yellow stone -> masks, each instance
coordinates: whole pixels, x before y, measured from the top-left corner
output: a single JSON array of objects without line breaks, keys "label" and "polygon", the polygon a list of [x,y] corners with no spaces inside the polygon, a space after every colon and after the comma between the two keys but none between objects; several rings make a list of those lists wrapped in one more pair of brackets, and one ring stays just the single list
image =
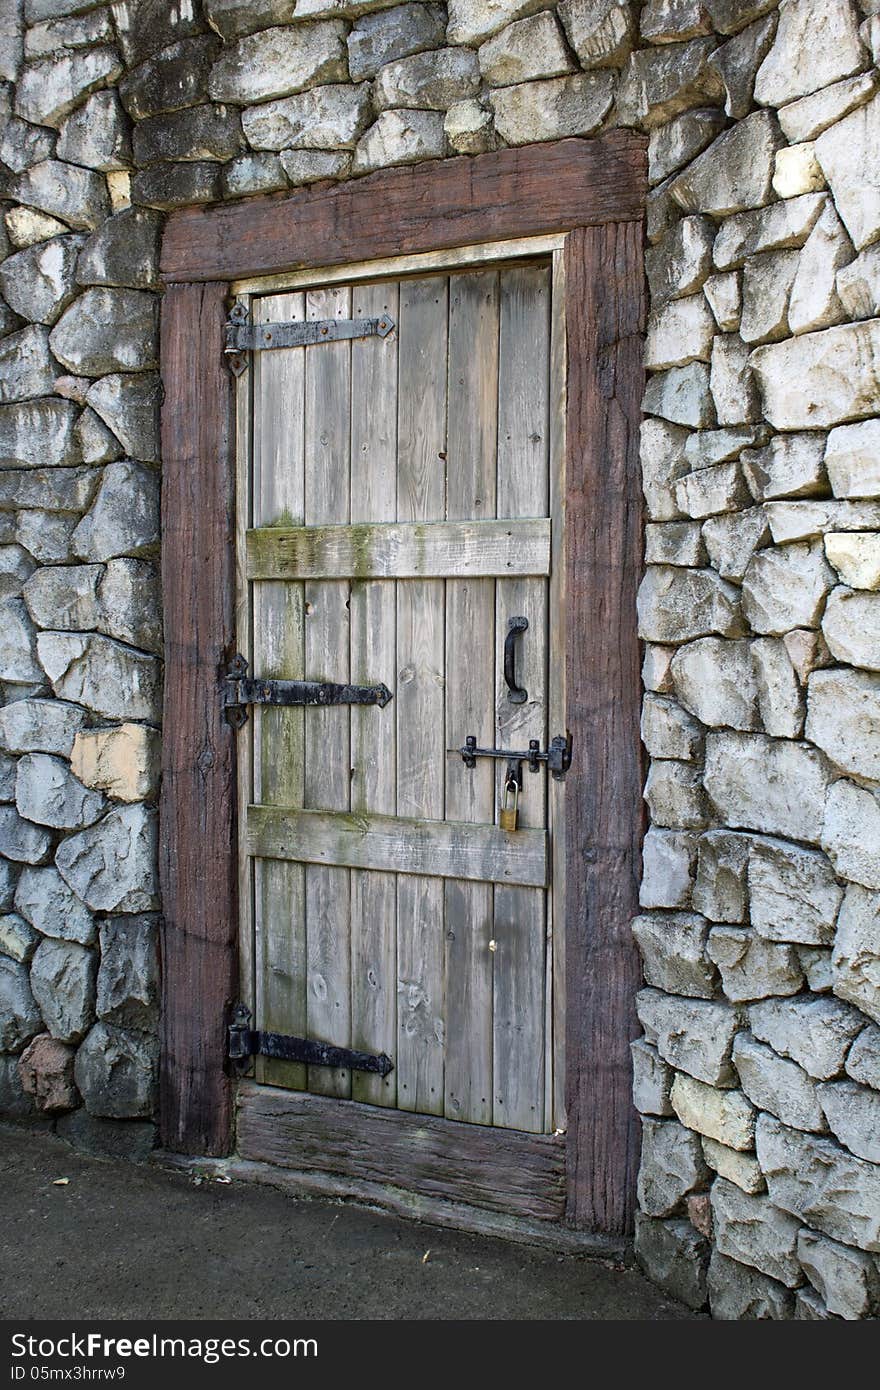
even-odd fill
[{"label": "yellow stone", "polygon": [[103,790],[116,799],[126,802],[142,801],[153,796],[158,787],[160,732],[142,724],[125,723],[114,728],[79,731],[74,742],[71,757],[71,767],[76,776],[88,787]]}]

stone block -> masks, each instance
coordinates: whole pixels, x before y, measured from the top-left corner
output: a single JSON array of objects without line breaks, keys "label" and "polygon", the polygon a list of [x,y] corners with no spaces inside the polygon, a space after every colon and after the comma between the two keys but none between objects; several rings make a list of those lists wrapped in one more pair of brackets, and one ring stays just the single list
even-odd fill
[{"label": "stone block", "polygon": [[753,352],[750,360],[761,389],[766,417],[775,428],[785,430],[823,427],[876,414],[880,409],[880,377],[870,365],[880,354],[880,320],[872,320],[803,334],[784,342],[763,345]]},{"label": "stone block", "polygon": [[800,1223],[789,1214],[775,1206],[771,1198],[748,1194],[720,1177],[712,1187],[711,1197],[715,1245],[720,1253],[751,1267],[791,1288],[803,1281],[797,1255],[797,1239]]},{"label": "stone block", "polygon": [[123,68],[117,50],[109,45],[100,44],[83,51],[62,53],[53,57],[25,65],[19,74],[16,87],[15,111],[20,117],[36,125],[47,126],[57,129],[67,115],[95,90],[112,85],[122,74]]},{"label": "stone block", "polygon": [[102,923],[100,928],[101,960],[97,980],[96,1012],[101,1020],[119,1026],[149,1032],[155,1031],[158,1019],[159,989],[158,919],[147,914],[112,918]]},{"label": "stone block", "polygon": [[50,856],[52,845],[52,838],[49,831],[22,819],[13,806],[0,805],[0,854],[17,863],[36,864],[45,862]]},{"label": "stone block", "polygon": [[695,360],[709,361],[715,327],[713,318],[703,295],[698,293],[683,298],[670,300],[665,306],[649,316],[645,352],[645,365],[650,371],[675,366],[683,366]]},{"label": "stone block", "polygon": [[137,174],[131,182],[131,201],[149,208],[168,210],[193,204],[219,201],[222,188],[222,169],[216,162],[211,161],[187,162],[166,162],[153,165]]},{"label": "stone block", "polygon": [[726,1257],[717,1248],[712,1251],[708,1274],[708,1292],[712,1317],[717,1320],[790,1320],[793,1314],[793,1296],[790,1290],[775,1280],[767,1277],[756,1270]]},{"label": "stone block", "polygon": [[876,781],[880,780],[880,677],[868,672],[840,669],[815,671],[809,680],[806,736],[829,756],[844,771]]},{"label": "stone block", "polygon": [[857,424],[847,425],[831,430],[828,436],[825,455],[825,463],[834,496],[844,498],[874,497],[880,492],[880,420],[867,420]]},{"label": "stone block", "polygon": [[704,363],[694,362],[686,366],[673,368],[655,374],[650,377],[645,390],[643,409],[648,415],[657,415],[675,425],[682,425],[698,429],[712,426],[715,422],[714,405],[710,390],[709,369]]},{"label": "stone block", "polygon": [[672,692],[672,683],[670,671],[671,661],[675,648],[658,644],[646,643],[643,646],[642,680],[646,690],[663,694]]},{"label": "stone block", "polygon": [[880,1092],[880,1027],[870,1024],[855,1038],[846,1060],[846,1074],[855,1080]]},{"label": "stone block", "polygon": [[814,193],[774,203],[766,207],[728,217],[719,228],[713,248],[714,265],[720,270],[728,270],[743,265],[749,257],[770,251],[803,246],[828,201],[827,194]]},{"label": "stone block", "polygon": [[740,1153],[754,1148],[755,1113],[752,1105],[740,1090],[719,1089],[678,1072],[674,1078],[670,1095],[672,1107],[683,1125],[733,1152]]},{"label": "stone block", "polygon": [[[766,1190],[766,1185],[757,1162],[753,1154],[740,1152],[706,1135],[702,1141],[704,1156],[709,1167],[720,1176],[737,1185],[744,1191],[753,1194],[761,1193]],[[719,1096],[740,1094],[718,1092]]]},{"label": "stone block", "polygon": [[693,895],[694,908],[712,921],[739,924],[747,919],[746,874],[751,837],[724,830],[711,830],[702,835],[699,840],[697,877]]},{"label": "stone block", "polygon": [[442,112],[428,111],[384,111],[360,140],[356,148],[352,168],[353,173],[366,173],[385,167],[415,163],[428,159],[441,158],[445,152],[444,118]]},{"label": "stone block", "polygon": [[126,553],[137,555],[149,554],[156,548],[159,538],[159,476],[135,463],[123,461],[105,468],[94,503],[73,534],[72,541],[78,556],[85,560],[100,562]]},{"label": "stone block", "polygon": [[824,800],[832,776],[823,756],[810,747],[763,736],[732,732],[710,732],[707,737],[704,785],[720,816],[733,828],[763,831],[817,844],[820,840],[824,818]]},{"label": "stone block", "polygon": [[208,96],[208,82],[212,65],[220,47],[220,40],[213,34],[188,37],[171,44],[130,71],[119,84],[119,94],[126,111],[135,120],[141,120],[165,111],[182,109],[205,101]]},{"label": "stone block", "polygon": [[645,837],[642,858],[642,879],[639,898],[640,905],[644,908],[688,908],[690,903],[696,859],[697,837],[690,832],[649,827]]},{"label": "stone block", "polygon": [[739,326],[741,311],[741,288],[739,275],[733,270],[709,276],[703,286],[703,291],[719,329],[725,334],[735,333]]},{"label": "stone block", "polygon": [[691,569],[668,566],[651,566],[639,589],[638,606],[640,636],[648,640],[662,642],[683,642],[715,632],[723,636],[737,636],[742,630],[738,590],[708,569]]},{"label": "stone block", "polygon": [[773,342],[789,336],[788,310],[790,294],[799,266],[799,254],[792,250],[780,250],[760,254],[747,260],[743,272],[742,303],[740,337],[749,344]]},{"label": "stone block", "polygon": [[707,824],[708,818],[704,795],[702,790],[700,770],[687,763],[671,760],[653,760],[649,770],[644,791],[644,798],[648,805],[653,823],[661,827],[687,829],[699,829]]},{"label": "stone block", "polygon": [[560,0],[558,13],[567,37],[581,64],[585,69],[617,65],[627,58],[632,48],[636,29],[633,6],[619,0]]},{"label": "stone block", "polygon": [[880,894],[851,883],[847,888],[838,918],[836,935],[832,955],[833,992],[841,999],[848,1001],[880,1023],[880,918]]},{"label": "stone block", "polygon": [[807,1073],[795,1061],[780,1057],[771,1049],[757,1042],[748,1034],[739,1034],[734,1045],[733,1058],[744,1092],[758,1109],[774,1115],[784,1123],[799,1129],[820,1132],[826,1130],[825,1118],[820,1100],[821,1090]]},{"label": "stone block", "polygon": [[458,154],[479,154],[494,149],[496,144],[493,114],[474,99],[452,104],[447,112],[444,121],[444,133],[452,149]]},{"label": "stone block", "polygon": [[773,1117],[762,1114],[758,1121],[756,1135],[758,1158],[767,1179],[771,1201],[809,1226],[843,1243],[873,1253],[880,1253],[880,1168],[852,1156],[833,1142],[786,1127]]},{"label": "stone block", "polygon": [[690,1192],[706,1186],[709,1176],[698,1137],[673,1120],[657,1120],[645,1117],[642,1123],[642,1145],[638,1184],[638,1198],[640,1209],[647,1215],[657,1217],[673,1215],[682,1209],[684,1197]]},{"label": "stone block", "polygon": [[24,1048],[43,1028],[43,1022],[29,983],[29,974],[27,965],[0,954],[0,1050],[11,1053],[20,1053]]},{"label": "stone block", "polygon": [[[112,374],[97,381],[90,386],[87,397],[89,405],[119,440],[129,459],[144,462],[159,461],[159,409],[161,398],[161,387],[158,375],[150,373]],[[111,514],[120,506],[115,495],[130,485],[144,495],[139,502],[130,496],[124,506],[125,515],[132,509],[137,519],[136,529],[129,532],[123,549],[137,553],[154,545],[158,538],[155,503],[148,500],[157,488],[152,475],[126,462],[103,476],[100,529],[119,527],[124,517]],[[108,532],[100,538],[99,549],[115,555],[113,537]],[[93,525],[86,526],[87,544],[91,545]]]},{"label": "stone block", "polygon": [[776,16],[772,14],[756,20],[715,51],[710,59],[711,65],[718,71],[725,88],[725,115],[737,120],[746,117],[752,108],[756,73],[771,46],[776,30]]},{"label": "stone block", "polygon": [[277,191],[287,187],[287,180],[281,161],[272,153],[249,153],[228,162],[223,168],[223,184],[225,197],[233,198]]},{"label": "stone block", "polygon": [[652,757],[691,760],[697,756],[702,746],[702,730],[699,723],[675,701],[658,695],[648,694],[644,698],[641,725],[642,740]]},{"label": "stone block", "polygon": [[838,269],[835,283],[837,292],[847,317],[855,320],[880,316],[880,246],[875,245],[867,248],[854,260]]},{"label": "stone block", "polygon": [[75,1078],[87,1109],[92,1115],[116,1118],[150,1117],[154,1111],[158,1063],[158,1045],[155,1038],[98,1021],[77,1051],[75,1063]]},{"label": "stone block", "polygon": [[105,219],[110,210],[105,180],[97,172],[55,159],[46,159],[15,178],[14,195],[17,200],[40,212],[48,214],[51,220],[45,227],[45,235],[24,240],[24,245],[53,236],[66,229],[58,224],[56,219],[77,230],[93,230]]},{"label": "stone block", "polygon": [[95,995],[95,982],[98,960],[95,952],[76,943],[47,937],[38,946],[31,964],[30,975],[31,987],[47,1028],[54,1038],[66,1043],[78,1042],[85,1035],[94,1019]]},{"label": "stone block", "polygon": [[45,1114],[56,1114],[71,1110],[79,1103],[73,1075],[74,1049],[45,1033],[37,1036],[28,1046],[19,1058],[19,1069],[23,1090],[33,1097],[36,1109]]},{"label": "stone block", "polygon": [[833,1135],[852,1153],[875,1164],[880,1163],[880,1093],[849,1080],[822,1083],[818,1088],[819,1100]]},{"label": "stone block", "polygon": [[726,1004],[668,995],[653,989],[644,989],[637,996],[638,1016],[650,1039],[655,1040],[660,1056],[672,1066],[710,1085],[728,1086],[736,1080],[730,1060],[733,1038],[737,1028],[738,1012]]},{"label": "stone block", "polygon": [[96,929],[92,916],[84,904],[71,890],[52,865],[42,867],[25,867],[19,877],[15,898],[16,911],[34,928],[43,935],[87,946],[96,943]]},{"label": "stone block", "polygon": [[749,641],[733,641],[707,637],[681,646],[673,658],[671,668],[675,691],[682,705],[705,725],[750,730],[758,727],[756,703],[757,691]]},{"label": "stone block", "polygon": [[776,150],[785,143],[774,116],[758,110],[721,135],[686,169],[678,175],[671,187],[672,196],[686,212],[702,212],[719,217],[766,205],[771,199]]},{"label": "stone block", "polygon": [[698,567],[705,563],[706,557],[699,523],[695,521],[681,522],[670,521],[663,523],[648,523],[645,530],[645,558],[647,564],[668,564],[689,567]]},{"label": "stone block", "polygon": [[158,722],[161,716],[161,665],[156,659],[143,655],[99,634],[40,633],[37,639],[37,648],[41,664],[59,697],[78,703],[109,719],[132,719]]},{"label": "stone block", "polygon": [[264,150],[299,149],[352,150],[373,119],[373,112],[369,84],[364,83],[354,86],[340,84],[316,87],[302,93],[245,110],[242,114],[243,131],[252,147]]},{"label": "stone block", "polygon": [[834,585],[834,575],[825,559],[823,545],[817,541],[790,544],[758,551],[750,561],[743,579],[743,611],[754,631],[766,634],[782,634],[793,628],[809,628],[818,626],[826,597]]},{"label": "stone block", "polygon": [[291,28],[271,28],[242,38],[227,46],[212,68],[208,85],[209,94],[216,101],[248,105],[299,91],[322,82],[344,81],[347,77],[346,26],[337,19],[321,22],[301,23]]},{"label": "stone block", "polygon": [[448,15],[447,38],[450,44],[473,45],[479,43],[509,23],[533,13],[542,7],[543,0],[448,0]]},{"label": "stone block", "polygon": [[760,403],[748,360],[750,348],[737,334],[725,334],[712,338],[711,351],[710,387],[718,423],[727,426],[754,423],[760,420]]},{"label": "stone block", "polygon": [[880,176],[875,173],[871,156],[880,137],[880,98],[875,97],[820,134],[816,141],[816,154],[834,198],[837,211],[856,249],[861,250],[880,236]]},{"label": "stone block", "polygon": [[640,453],[643,487],[649,516],[656,521],[670,520],[680,515],[675,499],[674,486],[677,479],[689,471],[689,464],[684,456],[688,432],[678,426],[662,420],[647,419],[642,422],[640,440]]},{"label": "stone block", "polygon": [[57,159],[107,173],[131,168],[132,156],[129,123],[116,91],[110,90],[97,92],[67,117],[60,126],[56,150]]},{"label": "stone block", "polygon": [[658,1220],[637,1212],[635,1235],[635,1255],[640,1265],[650,1279],[667,1293],[695,1310],[703,1309],[706,1301],[706,1280],[709,1258],[709,1244],[693,1227],[688,1220]]},{"label": "stone block", "polygon": [[687,515],[699,520],[711,515],[736,511],[748,501],[748,493],[739,463],[734,460],[716,466],[699,469],[689,474],[676,483],[674,491],[677,505]]},{"label": "stone block", "polygon": [[616,114],[617,124],[635,125],[647,130],[656,128],[686,109],[709,107],[723,95],[723,86],[717,72],[708,65],[708,59],[717,45],[713,37],[699,37],[682,43],[666,44],[659,48],[648,48],[632,53],[623,72]]},{"label": "stone block", "polygon": [[660,1057],[655,1047],[642,1038],[630,1044],[633,1072],[633,1104],[640,1113],[661,1116],[671,1116],[673,1112],[670,1100],[670,1089],[674,1073]]},{"label": "stone block", "polygon": [[824,495],[827,491],[828,483],[824,465],[825,437],[811,432],[775,436],[764,450],[749,452],[743,463],[756,501],[761,501],[787,497],[807,497]]},{"label": "stone block", "polygon": [[838,660],[866,670],[880,671],[880,596],[839,585],[829,595],[822,621],[822,630],[830,652]]},{"label": "stone block", "polygon": [[820,191],[825,187],[824,175],[816,159],[814,142],[806,141],[777,150],[773,187],[780,198],[794,197],[806,193]]},{"label": "stone block", "polygon": [[786,105],[779,112],[780,124],[787,139],[792,142],[811,140],[870,99],[877,88],[877,72],[867,71],[825,87]]},{"label": "stone block", "polygon": [[735,513],[723,514],[708,518],[703,522],[702,533],[711,565],[725,579],[741,580],[756,549],[771,538],[763,508],[757,507]]},{"label": "stone block", "polygon": [[59,235],[67,233],[69,229],[63,222],[28,207],[15,206],[9,209],[4,216],[5,233],[11,246],[16,249],[22,249]]},{"label": "stone block", "polygon": [[130,207],[112,217],[86,241],[79,256],[76,268],[76,279],[80,285],[141,289],[157,288],[159,283],[158,263],[161,220],[156,212]]},{"label": "stone block", "polygon": [[765,732],[776,737],[799,738],[803,730],[805,706],[794,668],[783,641],[771,637],[753,641],[751,651],[757,683],[759,711]]},{"label": "stone block", "polygon": [[828,499],[814,500],[803,500],[765,503],[764,508],[772,538],[780,544],[822,536],[828,531],[859,530],[880,526],[880,502],[859,502]]},{"label": "stone block", "polygon": [[652,130],[649,137],[648,154],[649,184],[655,185],[671,177],[678,170],[692,160],[713,141],[725,126],[724,114],[715,108],[684,111],[666,123]]},{"label": "stone block", "polygon": [[12,753],[47,752],[69,757],[75,736],[85,721],[85,712],[75,706],[54,700],[29,699],[17,701],[0,709],[0,747]]},{"label": "stone block", "polygon": [[782,0],[775,41],[757,74],[755,85],[755,98],[760,104],[781,106],[858,72],[865,66],[865,52],[858,35],[857,20],[849,0]]},{"label": "stone block", "polygon": [[[22,917],[15,913],[4,912],[0,919],[0,954],[20,963],[25,964],[30,960],[40,940],[39,936]],[[4,896],[8,900],[11,891],[7,886]]]},{"label": "stone block", "polygon": [[23,250],[5,260],[0,266],[0,288],[7,303],[17,314],[36,323],[52,325],[76,293],[75,272],[78,253],[83,243],[82,237],[72,235],[53,238]]},{"label": "stone block", "polygon": [[425,53],[419,53],[389,63],[380,70],[373,87],[373,100],[378,110],[396,108],[445,110],[451,103],[476,96],[480,88],[480,67],[477,56],[471,50],[462,48],[447,48]]},{"label": "stone block", "polygon": [[649,248],[646,253],[646,268],[651,294],[652,307],[656,311],[669,301],[694,294],[702,287],[711,268],[711,250],[715,232],[708,219],[701,217],[682,218],[656,246]]},{"label": "stone block", "polygon": [[16,782],[16,804],[20,815],[32,822],[58,829],[76,828],[92,824],[102,813],[105,803],[103,795],[87,788],[71,773],[65,761],[44,753],[29,753],[19,759]]},{"label": "stone block", "polygon": [[64,313],[50,335],[51,350],[62,364],[79,375],[98,377],[109,373],[148,370],[157,367],[158,335],[158,298],[142,291],[101,287],[87,289]]},{"label": "stone block", "polygon": [[371,78],[388,62],[417,52],[442,48],[445,41],[446,25],[446,10],[441,4],[407,3],[373,14],[365,14],[358,18],[347,38],[349,76],[354,83]]},{"label": "stone block", "polygon": [[748,1013],[750,1030],[756,1038],[770,1046],[775,1052],[796,1062],[814,1079],[827,1080],[840,1075],[851,1043],[864,1025],[864,1021],[855,1010],[835,999],[805,996],[792,999],[765,1000],[750,1006]]},{"label": "stone block", "polygon": [[854,251],[833,206],[829,203],[820,216],[799,256],[788,307],[788,324],[793,334],[820,330],[843,322],[847,316],[836,290],[837,271],[853,259]]},{"label": "stone block", "polygon": [[614,73],[606,71],[595,71],[491,90],[488,99],[494,113],[496,130],[510,146],[591,134],[600,127],[612,105],[615,87]]},{"label": "stone block", "polygon": [[880,1273],[875,1262],[863,1252],[841,1244],[813,1231],[802,1229],[798,1239],[798,1255],[804,1272],[823,1301],[829,1313],[848,1320],[859,1319],[874,1316],[880,1307]]},{"label": "stone block", "polygon": [[155,795],[158,787],[160,736],[157,730],[141,724],[124,723],[114,728],[80,731],[74,741],[71,756],[72,769],[84,784],[104,791],[117,800],[132,802],[149,799]]},{"label": "stone block", "polygon": [[832,533],[825,534],[824,541],[826,558],[838,574],[843,583],[853,589],[873,591],[880,589],[880,536],[869,532],[855,533]]},{"label": "stone block", "polygon": [[56,854],[56,864],[61,875],[77,895],[94,911],[127,913],[149,911],[157,907],[158,895],[156,862],[156,813],[140,803],[113,810],[99,823],[63,841]]},{"label": "stone block", "polygon": [[835,923],[843,892],[825,855],[774,839],[754,838],[749,855],[748,878],[752,925],[761,936],[770,941],[824,946],[832,944]]},{"label": "stone block", "polygon": [[720,971],[724,995],[735,1004],[763,998],[796,994],[803,986],[804,978],[797,955],[792,946],[785,943],[767,941],[749,928],[726,925],[715,927],[709,935],[707,953]]},{"label": "stone block", "polygon": [[633,922],[633,930],[642,958],[645,979],[648,984],[671,993],[711,1000],[715,991],[716,974],[706,952],[708,924],[704,918],[695,914],[680,913],[639,915]]}]

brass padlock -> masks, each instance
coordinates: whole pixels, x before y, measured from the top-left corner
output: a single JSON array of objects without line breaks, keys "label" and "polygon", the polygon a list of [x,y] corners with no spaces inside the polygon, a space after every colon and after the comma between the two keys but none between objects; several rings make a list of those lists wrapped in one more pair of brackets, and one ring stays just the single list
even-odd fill
[{"label": "brass padlock", "polygon": [[[501,829],[507,831],[515,831],[517,827],[518,809],[519,783],[513,778],[509,778],[505,783],[502,804],[500,811],[499,824]],[[512,804],[509,803],[512,792]]]}]

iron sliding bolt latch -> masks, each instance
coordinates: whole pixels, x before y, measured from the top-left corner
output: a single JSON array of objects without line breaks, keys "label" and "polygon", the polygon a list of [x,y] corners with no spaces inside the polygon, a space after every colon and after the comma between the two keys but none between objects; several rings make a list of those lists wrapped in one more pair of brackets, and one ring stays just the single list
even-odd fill
[{"label": "iron sliding bolt latch", "polygon": [[313,345],[372,336],[386,337],[395,326],[394,320],[387,314],[374,318],[351,320],[322,320],[290,321],[254,324],[250,322],[247,305],[239,301],[233,306],[226,324],[226,343],[224,351],[231,369],[237,377],[247,369],[249,352]]},{"label": "iron sliding bolt latch", "polygon": [[329,1045],[316,1040],[255,1030],[250,1027],[251,1013],[243,1003],[237,1003],[232,1010],[232,1021],[228,1028],[227,1054],[236,1071],[242,1073],[247,1070],[253,1057],[259,1055],[279,1060],[300,1062],[312,1066],[322,1066],[372,1072],[385,1078],[393,1069],[393,1063],[385,1053],[377,1055]]},{"label": "iron sliding bolt latch", "polygon": [[384,684],[365,686],[314,681],[274,680],[248,678],[248,662],[238,653],[227,668],[223,691],[223,703],[227,720],[234,728],[241,728],[248,719],[247,707],[254,704],[280,706],[326,706],[350,704],[385,706],[392,698],[392,694]]},{"label": "iron sliding bolt latch", "polygon": [[551,740],[549,749],[541,751],[539,739],[530,740],[528,750],[478,747],[476,737],[469,735],[461,748],[447,750],[448,754],[461,756],[465,766],[470,769],[475,768],[477,757],[507,761],[507,781],[518,788],[522,788],[522,766],[525,762],[532,773],[537,772],[542,764],[547,764],[553,778],[558,781],[563,780],[572,762],[572,737],[570,733],[564,736],[558,735]]}]

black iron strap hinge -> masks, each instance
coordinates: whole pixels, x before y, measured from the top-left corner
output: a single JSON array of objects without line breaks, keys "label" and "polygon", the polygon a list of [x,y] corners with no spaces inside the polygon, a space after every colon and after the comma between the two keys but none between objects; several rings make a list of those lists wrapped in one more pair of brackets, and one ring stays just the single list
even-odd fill
[{"label": "black iron strap hinge", "polygon": [[385,683],[367,686],[315,681],[253,679],[247,675],[248,663],[241,654],[237,654],[227,668],[223,689],[223,703],[227,720],[235,728],[241,728],[248,719],[247,707],[254,704],[278,706],[327,706],[351,704],[384,706],[393,698]]},{"label": "black iron strap hinge", "polygon": [[300,1062],[308,1065],[350,1069],[375,1073],[385,1078],[393,1069],[393,1063],[385,1053],[377,1055],[330,1045],[311,1039],[256,1030],[250,1027],[251,1013],[243,1003],[234,1006],[231,1024],[228,1028],[228,1057],[238,1071],[246,1070],[252,1057],[259,1055],[278,1060]]},{"label": "black iron strap hinge", "polygon": [[246,304],[239,302],[233,306],[226,324],[226,341],[224,351],[231,369],[237,377],[247,369],[249,352],[313,345],[372,336],[386,337],[395,326],[394,320],[387,314],[374,318],[348,320],[340,319],[251,323]]}]

